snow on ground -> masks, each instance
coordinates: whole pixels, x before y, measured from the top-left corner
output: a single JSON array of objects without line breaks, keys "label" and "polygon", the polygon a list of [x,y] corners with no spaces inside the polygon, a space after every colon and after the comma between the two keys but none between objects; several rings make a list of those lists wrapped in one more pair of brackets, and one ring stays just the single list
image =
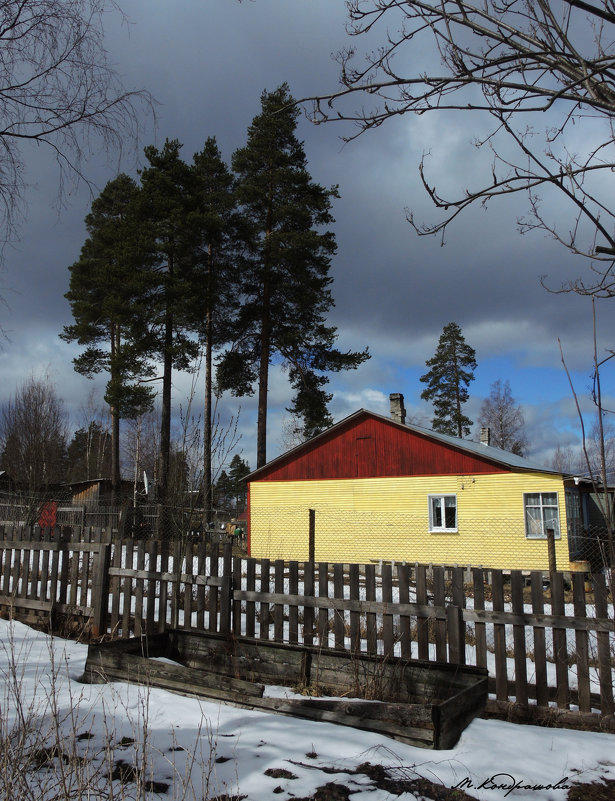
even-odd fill
[{"label": "snow on ground", "polygon": [[[400,785],[378,786],[372,775],[353,772],[365,762],[389,768],[393,780],[411,780],[421,776],[446,787],[458,786],[480,801],[506,799],[538,801],[565,799],[571,782],[590,782],[604,778],[615,782],[615,735],[533,727],[491,720],[474,720],[455,747],[447,751],[430,751],[407,746],[381,736],[331,724],[300,720],[186,697],[157,689],[119,683],[95,685],[80,684],[88,646],[47,636],[16,622],[0,621],[0,732],[4,753],[8,753],[6,735],[29,719],[41,737],[54,730],[53,720],[61,720],[63,753],[74,747],[82,758],[78,765],[89,765],[100,787],[108,786],[113,768],[119,776],[118,762],[142,764],[144,751],[147,781],[160,782],[147,791],[147,799],[191,799],[218,798],[263,801],[310,798],[321,787],[332,782],[349,788],[352,801],[412,800],[420,797],[409,791],[399,794]],[[57,753],[29,768],[31,779],[41,784],[35,796],[43,801],[57,792],[57,781],[44,778],[51,773]],[[136,784],[113,780],[116,797],[134,797]],[[527,789],[538,785],[556,785],[556,789]],[[17,794],[5,791],[4,798],[19,801]],[[89,799],[103,797],[89,792]]]}]

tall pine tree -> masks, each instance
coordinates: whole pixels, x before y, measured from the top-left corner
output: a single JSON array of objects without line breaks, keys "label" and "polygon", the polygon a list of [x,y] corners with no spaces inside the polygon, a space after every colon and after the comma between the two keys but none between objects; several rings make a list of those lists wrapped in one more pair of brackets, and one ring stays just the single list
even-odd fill
[{"label": "tall pine tree", "polygon": [[192,170],[194,179],[195,205],[190,220],[195,232],[194,269],[193,278],[196,324],[204,349],[205,374],[203,441],[203,524],[207,525],[212,507],[212,426],[213,409],[212,402],[213,386],[212,357],[214,350],[232,338],[228,323],[236,307],[239,282],[239,243],[240,221],[233,189],[234,179],[224,162],[214,138],[208,138],[202,151],[194,155]]},{"label": "tall pine tree", "polygon": [[70,288],[66,296],[70,303],[75,323],[65,327],[61,337],[67,342],[76,342],[86,348],[74,361],[74,370],[90,378],[103,371],[109,374],[104,400],[109,404],[112,423],[111,474],[114,498],[119,499],[120,477],[120,418],[133,418],[152,406],[152,394],[150,389],[137,382],[152,373],[147,361],[146,344],[143,337],[147,309],[143,305],[146,273],[142,269],[149,259],[137,213],[138,187],[130,177],[122,174],[108,183],[94,203],[85,221],[89,236],[83,246],[79,260],[70,267]]},{"label": "tall pine tree", "polygon": [[167,140],[161,151],[150,145],[144,151],[150,165],[141,172],[140,214],[144,232],[153,256],[153,262],[148,272],[149,283],[147,301],[149,310],[148,333],[149,355],[163,362],[159,469],[158,474],[159,499],[164,506],[167,500],[171,452],[171,402],[173,369],[189,369],[193,358],[197,355],[198,345],[191,336],[194,327],[191,270],[196,238],[190,219],[195,203],[193,171],[180,158],[181,144],[176,140]]},{"label": "tall pine tree", "polygon": [[421,398],[433,402],[435,415],[432,419],[432,426],[434,431],[461,437],[469,435],[472,422],[462,411],[462,407],[467,401],[469,396],[467,387],[474,378],[473,372],[476,367],[475,351],[465,341],[460,327],[456,323],[452,322],[444,326],[434,357],[426,361],[426,366],[431,369],[419,379],[428,386],[421,394]]},{"label": "tall pine tree", "polygon": [[322,229],[332,223],[331,199],[337,196],[337,188],[326,189],[311,180],[303,147],[295,133],[298,115],[287,85],[283,85],[273,92],[263,92],[260,112],[249,127],[247,145],[234,153],[232,165],[237,177],[236,194],[249,230],[249,260],[242,274],[242,304],[235,320],[235,343],[222,357],[218,366],[218,381],[222,389],[231,389],[236,395],[251,394],[258,385],[257,468],[265,464],[269,367],[275,356],[288,367],[291,382],[295,390],[294,410],[309,420],[310,434],[327,425],[330,420],[326,406],[329,396],[322,389],[328,371],[354,368],[368,358],[368,353],[343,353],[333,347],[337,329],[325,324],[327,313],[333,305],[329,268],[336,246],[333,233]]}]

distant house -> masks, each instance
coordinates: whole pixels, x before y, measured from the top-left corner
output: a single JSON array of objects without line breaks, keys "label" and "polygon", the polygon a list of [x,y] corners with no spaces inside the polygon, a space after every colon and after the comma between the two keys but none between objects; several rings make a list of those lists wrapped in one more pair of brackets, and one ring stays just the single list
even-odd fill
[{"label": "distant house", "polygon": [[[70,488],[73,507],[85,505],[92,506],[108,506],[112,505],[112,483],[110,478],[95,478],[97,479],[84,480],[71,483]],[[123,479],[120,486],[120,497],[122,500],[128,498],[132,499],[134,494],[134,481]]]},{"label": "distant house", "polygon": [[565,476],[497,448],[406,424],[402,395],[391,395],[391,418],[362,409],[249,475],[249,552],[252,556],[304,561],[310,557],[310,510],[313,510],[313,557],[318,561],[363,563],[378,560],[471,565],[505,569],[548,570],[547,529],[554,529],[558,569],[569,568]]}]

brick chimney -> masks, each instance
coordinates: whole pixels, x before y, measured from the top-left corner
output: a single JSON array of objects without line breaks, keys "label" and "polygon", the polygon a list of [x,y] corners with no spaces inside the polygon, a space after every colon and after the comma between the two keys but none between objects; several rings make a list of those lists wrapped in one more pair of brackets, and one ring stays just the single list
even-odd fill
[{"label": "brick chimney", "polygon": [[406,420],[406,411],[404,405],[404,396],[400,393],[392,393],[390,396],[390,415],[396,422],[405,424]]},{"label": "brick chimney", "polygon": [[480,430],[480,443],[489,446],[490,444],[490,427],[482,427]]}]

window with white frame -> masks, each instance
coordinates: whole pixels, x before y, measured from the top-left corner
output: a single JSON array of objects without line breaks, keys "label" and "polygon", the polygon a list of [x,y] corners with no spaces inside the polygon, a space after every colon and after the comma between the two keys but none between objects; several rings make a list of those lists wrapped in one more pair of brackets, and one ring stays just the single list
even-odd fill
[{"label": "window with white frame", "polygon": [[456,495],[429,495],[429,528],[430,532],[457,532],[457,514]]},{"label": "window with white frame", "polygon": [[526,533],[526,538],[539,539],[545,539],[547,535],[547,529],[553,529],[555,538],[560,538],[559,511],[557,492],[548,493],[524,493],[524,498]]}]

